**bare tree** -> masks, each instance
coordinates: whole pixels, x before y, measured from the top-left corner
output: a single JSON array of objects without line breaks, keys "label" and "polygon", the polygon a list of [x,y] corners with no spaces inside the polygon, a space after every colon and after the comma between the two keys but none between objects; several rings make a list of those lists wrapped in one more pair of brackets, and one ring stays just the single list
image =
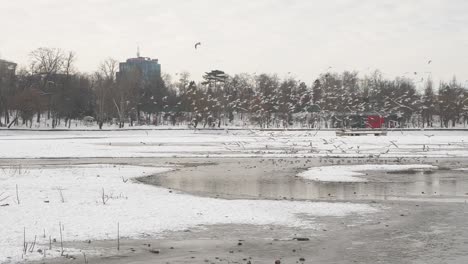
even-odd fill
[{"label": "bare tree", "polygon": [[[116,84],[115,80],[116,74],[118,67],[118,61],[112,58],[108,58],[102,62],[99,66],[99,70],[94,75],[94,86],[96,98],[97,108],[97,119],[100,129],[102,129],[102,126],[105,120],[109,118],[109,114],[110,115],[114,106],[113,103],[114,100],[112,90],[116,90]],[[117,109],[119,113],[119,109],[117,108]]]},{"label": "bare tree", "polygon": [[437,99],[433,88],[433,83],[431,79],[428,79],[425,85],[425,89],[424,94],[422,98],[422,108],[421,113],[423,121],[423,128],[426,124],[427,127],[432,127],[433,117],[433,116],[436,112],[437,103]]},{"label": "bare tree", "polygon": [[73,62],[74,55],[71,52],[67,61],[65,54],[61,49],[53,48],[46,48],[42,47],[35,50],[30,53],[31,67],[32,72],[34,75],[38,75],[42,77],[41,89],[44,89],[52,76],[62,71],[67,64],[64,62],[70,63],[66,68],[69,69],[71,68],[71,62]]},{"label": "bare tree", "polygon": [[[30,63],[31,75],[39,77],[38,82],[37,88],[45,94],[49,95],[48,116],[50,118],[50,114],[53,110],[54,100],[56,96],[55,93],[58,87],[56,83],[51,79],[59,73],[62,72],[65,66],[65,62],[70,63],[67,68],[68,70],[71,68],[71,64],[73,56],[67,61],[64,53],[61,49],[53,48],[48,48],[42,47],[35,50],[30,53]],[[41,113],[38,110],[37,115],[37,122],[39,122]],[[55,118],[53,121],[53,127],[55,124]]]},{"label": "bare tree", "polygon": [[73,73],[74,71],[74,65],[76,58],[76,56],[74,52],[73,51],[69,51],[64,57],[64,68],[63,70],[64,72],[67,76]]},{"label": "bare tree", "polygon": [[114,82],[118,68],[119,62],[115,59],[110,57],[105,60],[99,65],[99,71],[105,78],[107,80]]}]

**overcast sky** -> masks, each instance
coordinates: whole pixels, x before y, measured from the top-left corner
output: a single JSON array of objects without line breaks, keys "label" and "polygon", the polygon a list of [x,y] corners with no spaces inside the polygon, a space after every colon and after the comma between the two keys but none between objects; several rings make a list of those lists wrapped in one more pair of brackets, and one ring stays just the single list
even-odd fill
[{"label": "overcast sky", "polygon": [[[23,64],[27,63],[29,52],[39,47],[53,47],[75,51],[78,57],[77,66],[81,72],[91,72],[96,70],[99,63],[107,57],[112,57],[121,61],[136,56],[137,42],[141,47],[141,55],[159,59],[163,71],[172,75],[181,71],[189,71],[194,79],[199,80],[202,73],[214,69],[223,70],[230,74],[245,72],[257,72],[277,73],[281,77],[291,75],[309,83],[331,66],[333,71],[356,70],[363,75],[373,69],[379,69],[389,77],[401,75],[407,72],[418,72],[418,78],[431,72],[434,79],[450,79],[455,74],[462,83],[468,84],[468,1],[462,0],[292,0],[97,0],[0,0],[0,57]],[[198,50],[193,49],[196,42],[203,43]]]}]

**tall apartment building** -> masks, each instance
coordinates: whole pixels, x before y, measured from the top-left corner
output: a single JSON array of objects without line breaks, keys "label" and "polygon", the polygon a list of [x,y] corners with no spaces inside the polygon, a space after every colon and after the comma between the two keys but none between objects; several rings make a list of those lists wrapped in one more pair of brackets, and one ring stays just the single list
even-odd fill
[{"label": "tall apartment building", "polygon": [[141,77],[144,81],[148,81],[157,78],[155,77],[161,78],[161,64],[159,64],[158,59],[152,59],[148,57],[141,57],[138,51],[136,58],[130,58],[125,61],[127,62],[121,62],[119,65],[119,71],[117,74],[117,80],[124,78],[127,78],[136,74]]}]

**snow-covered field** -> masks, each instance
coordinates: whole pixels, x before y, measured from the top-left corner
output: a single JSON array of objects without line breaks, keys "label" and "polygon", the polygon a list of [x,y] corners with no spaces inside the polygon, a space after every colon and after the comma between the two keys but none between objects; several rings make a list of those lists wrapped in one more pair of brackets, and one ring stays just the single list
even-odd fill
[{"label": "snow-covered field", "polygon": [[430,170],[437,169],[436,166],[420,164],[396,165],[381,165],[370,164],[366,165],[355,165],[329,166],[313,167],[306,171],[299,173],[298,176],[309,180],[328,182],[366,182],[365,175],[364,171],[392,171],[415,170]]},{"label": "snow-covered field", "polygon": [[248,130],[242,131],[194,131],[190,130],[168,131],[157,131],[153,130],[143,131],[66,131],[60,132],[16,131],[0,130],[0,158],[40,158],[83,157],[212,157],[325,157],[372,157],[376,158],[425,157],[468,157],[468,131],[424,131],[402,132],[398,131],[390,132],[388,136],[336,137],[335,132],[331,131],[308,132],[298,131],[265,132]]},{"label": "snow-covered field", "polygon": [[[18,166],[4,167],[0,169],[0,198],[1,202],[0,213],[1,224],[0,233],[0,263],[15,262],[26,259],[38,259],[43,257],[43,253],[38,253],[37,249],[46,250],[46,257],[60,256],[60,249],[56,246],[49,250],[49,238],[60,241],[60,225],[62,225],[63,240],[68,241],[81,241],[103,239],[117,239],[117,222],[120,227],[120,236],[134,238],[158,235],[165,231],[182,230],[202,225],[227,224],[276,225],[314,227],[314,223],[301,219],[297,215],[326,216],[342,216],[353,213],[368,213],[376,211],[374,207],[360,204],[243,200],[227,200],[198,197],[172,192],[166,189],[136,183],[130,178],[163,172],[172,169],[136,166],[106,165],[83,165],[60,167],[27,168]],[[24,229],[28,246],[27,254],[23,254],[23,241]],[[65,249],[65,253],[78,253],[79,249]],[[36,239],[34,250],[30,247]]]}]

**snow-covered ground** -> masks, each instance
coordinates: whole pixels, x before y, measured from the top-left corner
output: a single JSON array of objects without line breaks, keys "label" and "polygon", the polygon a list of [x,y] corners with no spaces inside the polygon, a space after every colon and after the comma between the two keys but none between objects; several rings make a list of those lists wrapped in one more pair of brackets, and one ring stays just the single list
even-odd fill
[{"label": "snow-covered ground", "polygon": [[[314,223],[298,217],[298,215],[327,216],[342,216],[353,213],[369,213],[377,210],[369,205],[344,203],[326,203],[285,201],[229,200],[197,197],[173,192],[166,189],[142,184],[132,181],[133,177],[143,176],[167,171],[172,168],[162,168],[100,164],[102,165],[87,165],[27,168],[18,166],[4,167],[0,169],[0,216],[1,221],[0,236],[0,263],[16,262],[21,260],[42,258],[43,254],[36,251],[46,249],[46,256],[51,257],[60,255],[60,249],[56,246],[49,252],[49,238],[60,241],[60,225],[62,225],[63,240],[68,241],[81,241],[103,239],[117,239],[117,222],[120,227],[120,236],[135,238],[151,235],[156,236],[164,231],[181,230],[202,225],[227,224],[276,225],[314,227]],[[23,255],[23,241],[24,229],[29,249],[36,238],[34,250]],[[78,249],[66,249],[65,253],[76,253]]]},{"label": "snow-covered ground", "polygon": [[309,180],[329,182],[363,182],[367,181],[363,176],[367,175],[363,171],[391,171],[414,170],[426,170],[437,169],[436,166],[420,164],[396,165],[366,164],[368,165],[351,165],[331,166],[327,166],[313,167],[306,171],[299,173],[298,176]]},{"label": "snow-covered ground", "polygon": [[337,137],[333,131],[306,132],[302,131],[287,131],[271,132],[247,130],[239,131],[194,131],[190,130],[172,131],[64,131],[60,132],[16,131],[0,130],[0,158],[34,158],[87,157],[203,157],[207,156],[230,157],[369,157],[377,158],[422,157],[468,157],[468,131],[421,131],[403,132],[399,131],[389,132],[388,136]]}]

